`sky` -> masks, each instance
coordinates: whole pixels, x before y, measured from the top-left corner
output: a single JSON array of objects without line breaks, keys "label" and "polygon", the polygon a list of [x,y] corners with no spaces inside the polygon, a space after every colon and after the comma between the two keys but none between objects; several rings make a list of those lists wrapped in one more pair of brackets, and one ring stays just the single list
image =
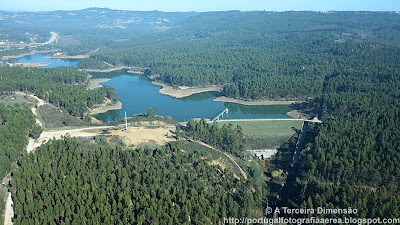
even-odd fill
[{"label": "sky", "polygon": [[305,11],[309,10],[316,11],[327,11],[331,10],[338,11],[400,11],[400,0],[0,0],[0,10],[15,11],[42,11],[65,10],[74,10],[92,7],[105,7],[113,9],[144,11],[154,10],[165,11],[199,11],[197,12],[212,11],[240,10],[247,11],[255,10],[278,11],[288,11],[292,10],[299,11]]}]

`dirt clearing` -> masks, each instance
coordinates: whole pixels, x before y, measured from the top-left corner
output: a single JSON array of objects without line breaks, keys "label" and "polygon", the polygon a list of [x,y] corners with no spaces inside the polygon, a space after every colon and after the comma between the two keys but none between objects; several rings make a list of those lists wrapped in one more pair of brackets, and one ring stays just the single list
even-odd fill
[{"label": "dirt clearing", "polygon": [[220,85],[211,86],[207,87],[189,87],[185,86],[173,87],[161,82],[153,81],[152,84],[163,87],[158,92],[162,94],[170,96],[176,98],[182,98],[190,96],[196,94],[205,92],[216,91],[221,91],[223,87]]},{"label": "dirt clearing", "polygon": [[136,147],[141,144],[148,143],[154,143],[161,146],[166,144],[167,142],[175,140],[172,136],[173,134],[169,130],[175,130],[175,128],[151,128],[139,127],[129,126],[128,131],[122,130],[117,130],[111,131],[111,135],[117,135],[121,137],[124,142],[127,146],[132,146]]}]

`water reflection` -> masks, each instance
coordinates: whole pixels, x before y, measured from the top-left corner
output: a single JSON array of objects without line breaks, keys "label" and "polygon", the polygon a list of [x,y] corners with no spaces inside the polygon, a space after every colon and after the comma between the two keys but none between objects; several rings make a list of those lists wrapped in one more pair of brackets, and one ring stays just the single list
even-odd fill
[{"label": "water reflection", "polygon": [[18,62],[23,63],[40,62],[49,63],[49,65],[43,66],[39,68],[51,68],[63,66],[71,66],[76,67],[79,60],[77,59],[53,59],[47,58],[45,57],[50,56],[54,54],[52,53],[34,53],[36,54],[24,56],[19,58],[12,59],[8,59],[7,62],[14,63]]},{"label": "water reflection", "polygon": [[[257,118],[289,118],[285,113],[291,110],[290,106],[248,106],[231,103],[216,102],[212,100],[221,95],[217,92],[210,92],[202,93],[179,99],[173,98],[159,93],[160,87],[152,84],[148,77],[139,75],[131,74],[126,70],[122,70],[103,73],[95,72],[89,72],[95,78],[111,78],[108,82],[103,83],[103,85],[108,85],[115,88],[120,101],[123,103],[123,108],[119,110],[115,110],[100,114],[95,117],[103,121],[113,121],[123,118],[124,112],[131,116],[135,114],[146,113],[148,108],[155,107],[158,109],[157,114],[164,116],[170,116],[174,119],[180,121],[185,121],[191,118],[212,118],[227,108],[229,109],[228,119]],[[60,60],[43,58],[53,53],[36,53],[36,54],[15,59],[10,59],[9,62],[46,62],[51,64],[43,67],[76,66],[79,60],[67,59]]]},{"label": "water reflection", "polygon": [[[146,113],[148,108],[155,107],[158,109],[157,114],[164,116],[170,116],[174,119],[180,121],[185,121],[191,118],[212,118],[216,115],[221,112],[227,107],[229,110],[228,118],[232,119],[251,118],[287,118],[286,112],[291,110],[289,106],[248,106],[231,103],[226,103],[213,101],[214,98],[218,97],[218,93],[212,92],[201,93],[180,99],[173,98],[159,93],[160,87],[153,85],[147,77],[134,75],[129,75],[125,74],[113,78],[109,81],[101,84],[110,86],[115,88],[120,101],[123,103],[123,109],[115,111],[111,111],[97,116],[98,119],[105,121],[111,121],[122,118],[125,110],[130,117],[134,114]],[[113,75],[122,73],[113,73]]]}]

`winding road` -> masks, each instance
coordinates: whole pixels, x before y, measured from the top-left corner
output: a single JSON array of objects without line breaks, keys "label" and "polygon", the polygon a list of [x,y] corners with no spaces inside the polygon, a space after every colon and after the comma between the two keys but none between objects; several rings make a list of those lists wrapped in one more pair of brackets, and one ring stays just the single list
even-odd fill
[{"label": "winding road", "polygon": [[[91,127],[87,127],[74,129],[62,130],[52,131],[48,131],[42,132],[42,133],[38,139],[30,139],[27,148],[27,152],[29,153],[41,145],[41,144],[54,138],[59,139],[63,136],[67,135],[67,134],[71,137],[90,137],[98,135],[101,132],[97,130],[102,130],[110,128],[114,128],[116,126],[93,126]],[[90,132],[90,131],[94,131],[95,132]]]}]

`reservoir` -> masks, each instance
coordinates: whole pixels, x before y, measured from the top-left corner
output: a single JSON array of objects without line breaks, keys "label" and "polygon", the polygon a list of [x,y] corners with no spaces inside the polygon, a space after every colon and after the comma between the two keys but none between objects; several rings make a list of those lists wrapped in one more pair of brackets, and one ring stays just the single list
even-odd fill
[{"label": "reservoir", "polygon": [[25,63],[38,62],[50,63],[51,64],[44,66],[38,68],[48,68],[64,66],[71,66],[76,67],[79,61],[80,60],[74,59],[56,59],[44,58],[53,54],[51,53],[34,53],[36,54],[24,56],[19,58],[11,59],[6,60],[11,63],[17,63],[17,62],[21,63]]},{"label": "reservoir", "polygon": [[[178,121],[186,121],[192,118],[206,118],[211,119],[226,108],[229,109],[228,119],[275,118],[290,118],[285,114],[292,109],[290,106],[282,106],[278,105],[270,106],[247,106],[234,103],[226,103],[213,101],[220,93],[210,92],[202,93],[179,99],[160,94],[159,91],[160,87],[152,84],[150,79],[142,75],[134,75],[129,73],[125,70],[103,73],[89,73],[95,78],[110,78],[110,80],[100,85],[109,85],[114,88],[119,99],[123,104],[123,108],[119,110],[112,110],[95,116],[102,121],[111,121],[123,118],[125,111],[129,117],[135,114],[143,114],[147,112],[148,108],[157,107],[157,115],[165,116],[169,116]],[[42,67],[45,68],[63,66],[76,66],[79,60],[70,60],[48,59],[44,58],[52,53],[37,53],[30,56],[25,56],[17,59],[13,59],[13,62],[46,62],[52,64]]]}]

